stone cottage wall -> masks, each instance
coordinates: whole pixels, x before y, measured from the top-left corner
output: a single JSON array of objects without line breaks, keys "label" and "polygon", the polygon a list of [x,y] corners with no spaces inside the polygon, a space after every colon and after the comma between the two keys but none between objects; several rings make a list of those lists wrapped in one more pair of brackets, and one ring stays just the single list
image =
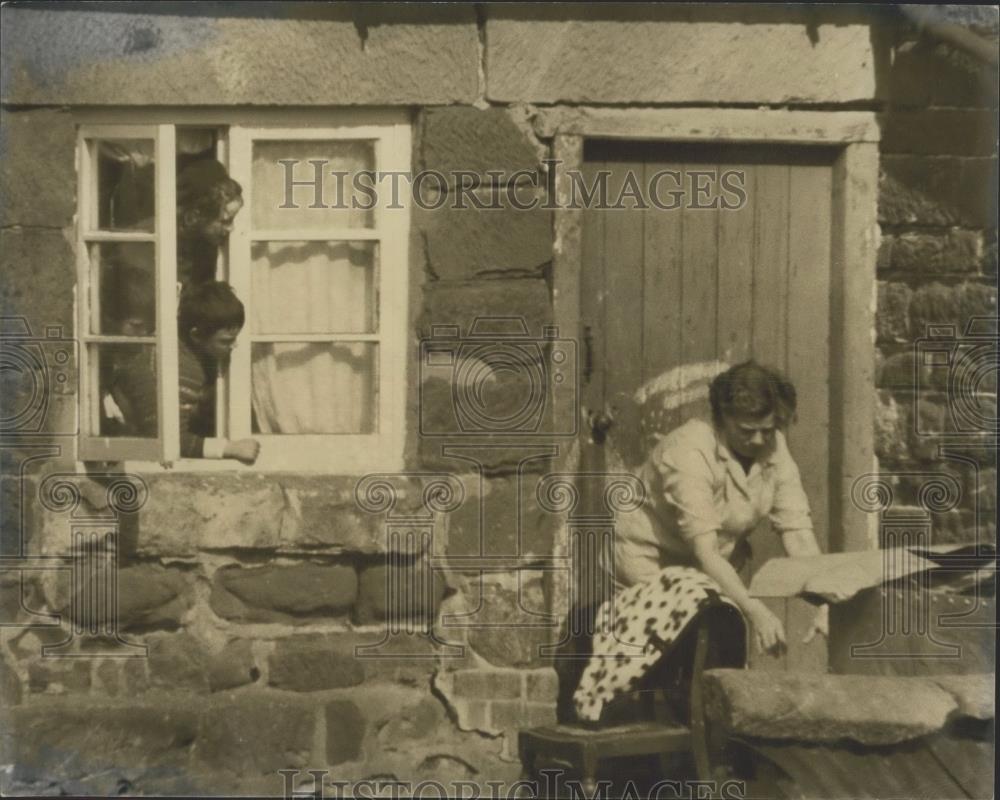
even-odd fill
[{"label": "stone cottage wall", "polygon": [[[453,210],[447,201],[440,210],[414,211],[410,246],[411,352],[406,463],[410,473],[452,474],[455,504],[434,512],[422,498],[428,475],[393,476],[394,508],[358,503],[357,476],[166,473],[138,476],[142,502],[116,510],[105,485],[68,477],[60,495],[53,473],[68,472],[75,410],[75,375],[53,386],[45,435],[3,440],[3,553],[33,555],[28,568],[0,575],[0,614],[17,625],[0,629],[4,753],[16,786],[105,793],[128,787],[150,792],[282,791],[281,769],[329,769],[331,778],[512,780],[520,773],[513,750],[517,728],[553,720],[556,680],[537,648],[559,637],[548,616],[565,608],[565,584],[544,568],[544,558],[560,551],[562,518],[540,506],[535,491],[541,475],[573,466],[570,441],[560,437],[435,439],[419,436],[419,419],[452,414],[450,388],[418,368],[419,342],[443,324],[467,331],[478,317],[517,316],[535,338],[552,322],[552,212]],[[90,105],[407,106],[413,108],[413,169],[466,170],[482,179],[485,198],[497,179],[488,170],[535,170],[553,145],[531,132],[533,108],[565,105],[877,107],[888,88],[887,57],[863,19],[786,10],[617,6],[591,8],[461,7],[348,11],[339,6],[300,13],[317,18],[270,19],[243,12],[215,18],[15,10],[21,34],[5,57],[2,161],[2,313],[26,316],[36,334],[52,324],[73,331],[74,107]],[[959,189],[968,173],[987,186],[985,143],[962,133],[985,113],[979,99],[958,110],[927,100],[892,100],[884,147],[883,250],[878,314],[882,464],[897,467],[919,458],[905,420],[888,429],[886,407],[907,410],[905,395],[886,377],[931,309],[949,318],[988,306],[995,265],[995,227]],[[94,582],[74,577],[65,560],[73,530],[99,533],[118,530],[118,655],[145,645],[146,658],[40,658],[40,647],[65,640]],[[386,535],[393,514],[424,514],[433,539],[428,552],[414,552]],[[108,640],[77,632],[69,653],[107,653]],[[395,625],[401,629],[379,653],[399,658],[357,658],[356,646],[379,645]],[[901,82],[923,62],[898,57],[891,75]],[[416,598],[396,617],[388,584]],[[63,614],[61,627],[25,627],[53,612]],[[916,138],[906,114],[917,115],[928,139]],[[968,99],[968,76],[954,78]],[[436,641],[418,635],[432,625]],[[948,265],[929,274],[924,263]]]},{"label": "stone cottage wall", "polygon": [[[892,64],[886,83],[888,101],[882,116],[881,168],[879,219],[882,237],[878,260],[877,371],[878,391],[876,449],[881,470],[895,487],[894,510],[918,507],[920,489],[940,474],[954,476],[958,494],[933,512],[932,536],[936,542],[995,542],[996,494],[995,439],[981,435],[989,426],[975,420],[996,420],[997,154],[997,82],[995,69],[949,46],[898,27],[892,34]],[[930,366],[918,352],[934,326],[950,326],[956,337],[956,367]],[[996,13],[954,9],[961,22],[974,22],[977,33],[995,42],[997,35]],[[977,357],[961,362],[963,352],[979,347],[978,369],[966,369]],[[979,341],[967,334],[970,323],[978,318]]]}]

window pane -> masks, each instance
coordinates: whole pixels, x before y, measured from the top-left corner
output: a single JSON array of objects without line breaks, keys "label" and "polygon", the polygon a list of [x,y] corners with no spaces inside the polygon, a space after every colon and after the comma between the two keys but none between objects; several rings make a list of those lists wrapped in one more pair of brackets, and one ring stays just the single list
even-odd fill
[{"label": "window pane", "polygon": [[106,231],[153,231],[155,215],[154,186],[154,142],[149,140],[116,139],[99,141],[95,144],[97,192],[96,205],[98,229]]},{"label": "window pane", "polygon": [[311,242],[258,242],[252,246],[252,309],[251,332],[262,334],[371,333],[377,330],[377,242]]},{"label": "window pane", "polygon": [[268,343],[256,342],[252,346],[253,432],[264,434],[366,434],[375,432],[377,416],[376,378],[377,344],[366,342],[318,342]]},{"label": "window pane", "polygon": [[105,335],[148,336],[155,334],[155,251],[153,242],[99,242],[88,245],[91,280],[91,333]]},{"label": "window pane", "polygon": [[88,345],[89,365],[91,372],[91,432],[103,436],[156,438],[158,434],[157,388],[156,373],[156,347],[151,344],[103,344]]},{"label": "window pane", "polygon": [[[371,202],[369,197],[354,190],[354,177],[360,170],[375,170],[374,141],[301,141],[256,141],[253,146],[252,185],[252,224],[255,230],[316,230],[334,227],[374,227],[374,211],[351,207],[354,201],[364,206]],[[334,177],[333,172],[346,173],[342,178]],[[369,179],[364,185],[372,186]]]}]

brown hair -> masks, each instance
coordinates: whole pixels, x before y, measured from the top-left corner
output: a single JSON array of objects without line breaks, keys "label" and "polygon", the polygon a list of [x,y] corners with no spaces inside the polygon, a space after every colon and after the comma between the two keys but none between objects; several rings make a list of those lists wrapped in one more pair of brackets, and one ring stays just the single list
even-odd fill
[{"label": "brown hair", "polygon": [[752,360],[748,360],[732,367],[715,378],[710,385],[709,396],[713,417],[718,425],[724,417],[742,417],[759,418],[773,413],[778,427],[784,427],[794,419],[797,399],[794,385],[777,371],[763,366]]}]

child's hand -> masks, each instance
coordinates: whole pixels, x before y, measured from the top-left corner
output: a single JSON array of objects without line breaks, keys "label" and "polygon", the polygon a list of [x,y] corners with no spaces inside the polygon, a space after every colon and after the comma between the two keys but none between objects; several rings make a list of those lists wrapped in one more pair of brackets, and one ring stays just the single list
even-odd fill
[{"label": "child's hand", "polygon": [[258,456],[260,448],[259,442],[250,438],[240,440],[227,442],[224,454],[225,458],[234,458],[245,464],[252,465],[256,460]]}]

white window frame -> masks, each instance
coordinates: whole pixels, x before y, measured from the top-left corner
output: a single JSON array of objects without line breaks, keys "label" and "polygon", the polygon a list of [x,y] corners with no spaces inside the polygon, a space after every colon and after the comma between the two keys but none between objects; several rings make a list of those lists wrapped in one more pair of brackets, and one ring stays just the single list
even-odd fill
[{"label": "white window frame", "polygon": [[[385,181],[378,185],[380,203],[374,208],[373,228],[310,229],[306,231],[254,232],[251,225],[252,192],[251,169],[253,140],[373,140],[376,171],[410,173],[411,119],[407,110],[326,110],[312,109],[269,111],[132,109],[95,111],[78,116],[79,208],[77,222],[77,323],[81,341],[79,422],[96,419],[87,394],[97,376],[86,358],[88,343],[122,341],[121,337],[90,335],[90,277],[88,241],[155,241],[157,265],[157,317],[156,333],[160,430],[158,440],[83,436],[89,426],[81,424],[78,445],[79,468],[85,460],[123,461],[129,471],[283,471],[349,474],[402,469],[405,432],[408,308],[409,195],[400,190],[398,208],[386,208],[390,185]],[[312,339],[377,342],[376,390],[379,414],[373,434],[271,435],[250,433],[251,332],[246,325],[231,356],[228,379],[220,381],[218,431],[233,440],[251,436],[262,444],[257,462],[251,467],[232,460],[179,458],[177,346],[163,346],[177,341],[176,293],[165,289],[176,285],[175,130],[177,126],[220,127],[228,131],[219,153],[231,176],[243,186],[245,209],[236,217],[226,250],[227,279],[244,302],[250,303],[250,249],[253,240],[378,241],[378,328],[375,334],[339,334],[286,337],[300,342]],[[156,144],[156,233],[101,233],[87,229],[92,216],[94,186],[86,141],[97,138],[152,138]],[[229,386],[246,386],[246,392],[226,391]],[[271,341],[283,337],[263,335],[258,338]]]}]

